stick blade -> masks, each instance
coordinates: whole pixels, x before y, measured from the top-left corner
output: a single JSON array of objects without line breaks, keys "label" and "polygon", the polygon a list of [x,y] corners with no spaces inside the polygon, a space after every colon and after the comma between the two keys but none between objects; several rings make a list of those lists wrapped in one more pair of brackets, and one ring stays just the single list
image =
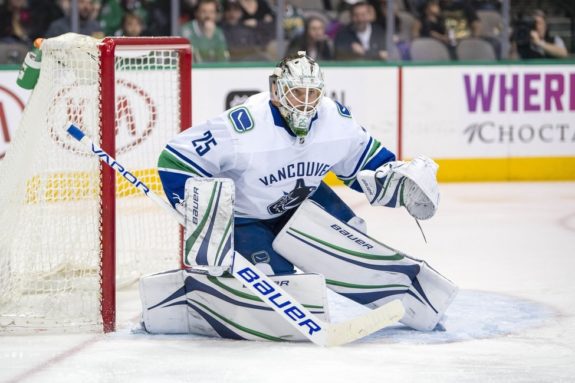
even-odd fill
[{"label": "stick blade", "polygon": [[328,332],[324,346],[337,346],[352,342],[369,335],[383,328],[394,324],[402,318],[405,311],[403,305],[400,300],[396,299],[361,316],[341,323],[330,323]]}]

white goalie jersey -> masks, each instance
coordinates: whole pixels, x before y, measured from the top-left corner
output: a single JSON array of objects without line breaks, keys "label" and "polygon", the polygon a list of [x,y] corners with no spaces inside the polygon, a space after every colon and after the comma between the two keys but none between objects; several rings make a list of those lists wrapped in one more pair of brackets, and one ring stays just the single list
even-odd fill
[{"label": "white goalie jersey", "polygon": [[236,188],[235,218],[272,219],[298,206],[315,191],[328,171],[332,170],[337,177],[356,190],[361,190],[355,181],[356,174],[363,169],[375,169],[382,164],[395,159],[394,155],[382,146],[357,123],[347,108],[324,96],[305,139],[297,138],[286,125],[279,112],[271,103],[269,93],[265,92],[251,97],[242,105],[226,111],[217,117],[183,131],[169,142],[159,158],[158,168],[166,194],[174,206],[183,201],[185,180],[190,177],[219,177],[232,179]]}]

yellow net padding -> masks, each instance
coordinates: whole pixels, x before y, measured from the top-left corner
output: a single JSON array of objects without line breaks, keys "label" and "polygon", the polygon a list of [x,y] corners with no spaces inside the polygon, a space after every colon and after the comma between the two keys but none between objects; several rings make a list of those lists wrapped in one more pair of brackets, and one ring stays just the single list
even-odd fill
[{"label": "yellow net padding", "polygon": [[[41,202],[67,202],[94,199],[99,195],[99,178],[97,173],[89,172],[60,172],[43,175],[37,175],[28,180],[26,184],[26,193],[25,200],[26,204],[33,204]],[[131,173],[156,193],[162,194],[162,188],[157,169],[152,168],[132,171]],[[116,196],[119,198],[138,196],[142,193],[120,175],[116,173]]]}]

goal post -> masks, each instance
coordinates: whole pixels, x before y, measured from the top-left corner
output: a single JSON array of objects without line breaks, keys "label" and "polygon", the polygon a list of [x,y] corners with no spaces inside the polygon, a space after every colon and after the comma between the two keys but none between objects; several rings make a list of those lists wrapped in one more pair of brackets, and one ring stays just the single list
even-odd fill
[{"label": "goal post", "polygon": [[[135,52],[160,50],[164,52],[177,52],[177,66],[175,66],[179,80],[178,92],[180,121],[179,130],[183,130],[191,126],[191,68],[192,56],[188,39],[177,37],[129,37],[113,38],[107,37],[99,44],[101,76],[101,103],[102,149],[111,154],[116,152],[115,148],[116,110],[116,51]],[[115,237],[116,233],[115,222],[115,174],[113,169],[100,164],[103,185],[102,192],[102,219],[103,223],[102,240],[102,315],[104,332],[113,331],[115,326],[115,293],[116,289],[115,284]],[[158,65],[162,71],[163,62],[158,63],[152,62],[150,66]]]},{"label": "goal post", "polygon": [[40,78],[29,99],[13,141],[0,165],[0,333],[83,331],[114,331],[116,319],[116,288],[135,282],[141,274],[180,268],[181,250],[181,232],[176,221],[136,193],[109,168],[101,164],[64,132],[71,122],[77,124],[101,147],[136,172],[138,176],[159,193],[161,189],[155,163],[166,142],[177,133],[191,125],[191,49],[187,40],[179,37],[111,38],[100,40],[72,33],[43,41]]}]

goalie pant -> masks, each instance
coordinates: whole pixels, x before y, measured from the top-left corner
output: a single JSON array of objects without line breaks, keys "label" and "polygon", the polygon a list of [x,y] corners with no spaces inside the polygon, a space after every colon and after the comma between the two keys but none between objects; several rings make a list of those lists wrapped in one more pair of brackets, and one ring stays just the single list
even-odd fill
[{"label": "goalie pant", "polygon": [[421,260],[410,257],[387,246],[371,238],[337,219],[324,210],[320,205],[308,200],[303,203],[277,236],[273,243],[274,250],[304,271],[320,273],[325,276],[327,287],[348,298],[372,308],[378,307],[394,299],[401,298],[406,313],[400,322],[417,330],[429,331],[434,329],[457,294],[458,289],[453,283]]}]

